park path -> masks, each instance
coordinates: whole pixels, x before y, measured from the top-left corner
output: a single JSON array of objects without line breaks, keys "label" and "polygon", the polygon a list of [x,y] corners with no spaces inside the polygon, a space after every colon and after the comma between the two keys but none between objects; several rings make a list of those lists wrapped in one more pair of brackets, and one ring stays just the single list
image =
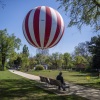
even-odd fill
[{"label": "park path", "polygon": [[[90,100],[100,100],[100,90],[95,89],[82,86],[73,84],[70,84],[70,92],[66,94],[68,95],[69,93],[69,95],[73,94],[81,96],[86,98]],[[39,81],[40,80],[39,76],[29,74],[22,72],[14,70],[8,70],[13,73],[24,77],[29,79]]]}]

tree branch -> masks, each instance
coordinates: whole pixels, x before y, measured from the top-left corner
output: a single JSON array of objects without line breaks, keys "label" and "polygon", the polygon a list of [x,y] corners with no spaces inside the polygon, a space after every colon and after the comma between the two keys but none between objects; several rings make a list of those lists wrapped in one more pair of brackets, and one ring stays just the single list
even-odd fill
[{"label": "tree branch", "polygon": [[99,7],[100,7],[100,2],[96,0],[93,0],[94,3]]}]

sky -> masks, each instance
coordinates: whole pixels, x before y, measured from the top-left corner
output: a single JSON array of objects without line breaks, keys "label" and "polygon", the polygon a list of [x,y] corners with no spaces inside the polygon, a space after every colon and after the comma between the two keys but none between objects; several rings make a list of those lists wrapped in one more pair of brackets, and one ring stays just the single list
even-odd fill
[{"label": "sky", "polygon": [[75,46],[78,46],[79,43],[87,41],[90,41],[91,37],[95,36],[96,35],[98,34],[94,33],[93,34],[93,29],[91,27],[87,26],[84,25],[81,30],[81,31],[76,28],[78,27],[74,26],[69,28],[70,27],[67,27],[70,17],[67,15],[65,15],[65,13],[63,9],[58,9],[58,8],[60,4],[59,2],[56,2],[56,0],[2,0],[4,4],[6,4],[3,10],[1,6],[0,7],[0,30],[2,30],[6,28],[8,33],[10,34],[14,33],[14,34],[16,37],[21,39],[21,43],[22,43],[19,53],[20,52],[22,51],[22,47],[26,44],[28,47],[30,55],[33,56],[36,54],[36,48],[32,46],[29,44],[28,43],[25,38],[23,34],[22,27],[22,23],[25,17],[28,12],[29,11],[34,8],[38,6],[48,6],[53,8],[58,11],[61,15],[64,21],[65,25],[65,29],[64,34],[62,38],[59,43],[55,46],[53,48],[49,49],[49,54],[51,54],[57,52],[62,53],[62,54],[66,52],[71,53],[74,51]]}]

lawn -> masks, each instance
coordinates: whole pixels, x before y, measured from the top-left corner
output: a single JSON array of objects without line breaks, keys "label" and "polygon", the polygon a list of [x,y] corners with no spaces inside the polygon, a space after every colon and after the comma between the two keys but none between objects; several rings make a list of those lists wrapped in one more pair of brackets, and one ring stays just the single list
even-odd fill
[{"label": "lawn", "polygon": [[[62,71],[63,73],[64,80],[70,82],[77,84],[83,85],[86,86],[95,88],[100,89],[100,78],[91,76],[89,73],[85,73],[70,71]],[[39,71],[29,70],[29,72],[28,73],[36,75],[40,76],[39,75],[45,76],[50,78],[54,78],[54,80],[60,71],[55,70],[51,71],[53,70],[47,70]]]},{"label": "lawn", "polygon": [[87,99],[74,95],[63,96],[59,96],[52,93],[44,90],[37,87],[36,86],[37,82],[30,80],[27,79],[20,76],[14,74],[8,71],[0,71],[0,100],[87,100]]}]

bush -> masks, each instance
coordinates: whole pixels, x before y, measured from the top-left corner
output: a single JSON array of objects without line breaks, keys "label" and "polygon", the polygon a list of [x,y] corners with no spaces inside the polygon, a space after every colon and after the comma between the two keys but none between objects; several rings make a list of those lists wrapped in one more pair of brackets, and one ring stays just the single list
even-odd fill
[{"label": "bush", "polygon": [[41,65],[37,65],[35,69],[36,70],[44,70],[44,67]]}]

